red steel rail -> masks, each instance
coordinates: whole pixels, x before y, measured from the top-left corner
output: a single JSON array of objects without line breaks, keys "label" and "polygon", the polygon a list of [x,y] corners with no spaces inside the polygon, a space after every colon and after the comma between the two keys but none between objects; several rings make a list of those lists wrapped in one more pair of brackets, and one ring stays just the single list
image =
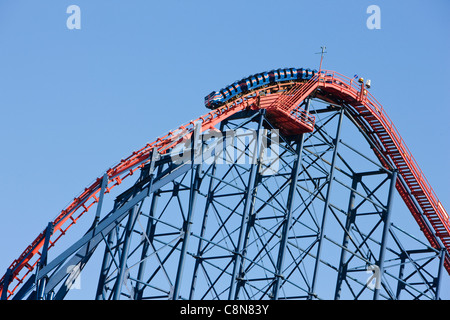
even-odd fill
[{"label": "red steel rail", "polygon": [[[132,175],[150,161],[150,152],[155,149],[162,154],[189,138],[195,127],[196,123],[201,122],[201,132],[211,129],[230,116],[245,109],[256,109],[265,108],[272,118],[285,118],[279,123],[286,125],[289,121],[298,122],[295,127],[284,127],[307,132],[312,131],[315,118],[297,107],[305,98],[318,89],[341,98],[357,112],[365,122],[365,127],[372,137],[378,139],[377,143],[384,147],[383,155],[378,155],[382,163],[387,156],[393,162],[406,183],[409,190],[401,183],[397,183],[398,191],[433,247],[440,248],[436,236],[441,240],[448,252],[450,252],[450,225],[448,216],[443,207],[397,130],[376,99],[354,80],[332,71],[322,71],[307,82],[279,84],[254,91],[235,99],[197,119],[172,131],[140,149],[111,168],[107,170],[108,182],[105,193],[109,193],[112,188],[121,184],[124,179]],[[49,250],[93,205],[98,202],[103,178],[98,178],[77,197],[52,221],[54,231],[49,244]],[[41,255],[40,251],[45,242],[45,229],[9,267],[12,275],[8,282],[8,298],[12,296],[35,268]],[[434,232],[428,228],[415,202],[419,204],[422,211],[432,225]],[[450,262],[447,254],[445,264],[446,269],[450,274]],[[5,284],[5,276],[0,281],[0,296]]]}]

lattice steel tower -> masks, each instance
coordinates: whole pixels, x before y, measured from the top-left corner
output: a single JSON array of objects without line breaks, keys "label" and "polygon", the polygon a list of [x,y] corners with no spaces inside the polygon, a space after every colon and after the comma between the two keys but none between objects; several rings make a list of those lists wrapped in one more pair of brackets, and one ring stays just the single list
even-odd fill
[{"label": "lattice steel tower", "polygon": [[[439,299],[443,278],[448,281],[449,263],[449,225],[448,216],[380,104],[370,94],[364,84],[331,71],[319,71],[309,79],[276,81],[232,97],[206,115],[159,138],[108,170],[61,212],[11,266],[2,279],[2,299],[64,299],[77,278],[91,260],[96,266],[96,289],[89,298],[104,299]],[[51,249],[82,216],[87,221],[87,211],[94,211],[89,227],[50,259]]]}]

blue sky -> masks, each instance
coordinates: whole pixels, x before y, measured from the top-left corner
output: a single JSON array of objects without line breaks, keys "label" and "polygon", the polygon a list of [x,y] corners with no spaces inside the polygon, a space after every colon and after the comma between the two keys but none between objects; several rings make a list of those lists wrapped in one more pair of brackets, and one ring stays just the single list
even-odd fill
[{"label": "blue sky", "polygon": [[[450,48],[450,2],[446,0],[418,1],[353,0],[343,1],[253,1],[203,1],[46,0],[42,1],[0,0],[0,105],[1,111],[0,142],[2,174],[0,178],[0,275],[9,266],[57,213],[87,185],[113,164],[157,137],[207,112],[203,105],[203,96],[247,75],[280,67],[303,67],[318,68],[320,46],[328,47],[323,67],[350,76],[356,73],[372,80],[372,93],[382,104],[446,208],[450,208],[449,182],[450,138],[449,119],[450,93],[448,80]],[[81,7],[81,30],[68,30],[66,8],[73,3]],[[366,27],[367,7],[374,4],[381,8],[381,30],[370,30]]]}]

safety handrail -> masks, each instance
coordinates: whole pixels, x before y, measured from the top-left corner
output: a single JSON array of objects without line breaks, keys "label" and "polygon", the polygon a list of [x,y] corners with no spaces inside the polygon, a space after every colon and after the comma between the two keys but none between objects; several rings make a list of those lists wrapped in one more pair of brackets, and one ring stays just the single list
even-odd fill
[{"label": "safety handrail", "polygon": [[288,110],[290,111],[296,107],[295,102],[296,102],[317,83],[318,78],[318,74],[315,74],[311,79],[306,82],[297,84],[294,88],[290,90],[288,95],[282,96],[277,100],[273,104],[270,108],[274,107],[278,107],[282,109]]}]

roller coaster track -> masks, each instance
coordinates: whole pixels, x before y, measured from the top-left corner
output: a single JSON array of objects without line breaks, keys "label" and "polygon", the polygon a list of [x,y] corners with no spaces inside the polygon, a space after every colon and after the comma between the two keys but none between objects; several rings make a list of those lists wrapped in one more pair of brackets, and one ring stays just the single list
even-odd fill
[{"label": "roller coaster track", "polygon": [[105,176],[97,178],[91,185],[86,188],[51,222],[52,236],[46,244],[46,228],[36,238],[10,266],[0,283],[0,297],[9,299],[27,279],[36,267],[42,255],[41,249],[46,245],[49,249],[55,246],[59,239],[95,204],[102,200],[102,189],[106,195],[125,179],[150,162],[156,150],[161,155],[170,152],[174,147],[190,138],[199,123],[203,132],[216,129],[216,125],[239,111],[266,109],[268,118],[285,134],[297,134],[303,132],[313,132],[315,118],[299,106],[309,96],[315,96],[325,101],[343,105],[356,121],[356,125],[363,131],[377,157],[385,168],[397,168],[399,174],[395,187],[433,248],[439,249],[444,247],[447,253],[444,263],[445,268],[450,274],[450,224],[448,215],[394,125],[379,102],[357,81],[332,71],[322,71],[306,82],[287,82],[264,87],[237,97],[216,109],[172,131],[141,148],[106,171]]}]

